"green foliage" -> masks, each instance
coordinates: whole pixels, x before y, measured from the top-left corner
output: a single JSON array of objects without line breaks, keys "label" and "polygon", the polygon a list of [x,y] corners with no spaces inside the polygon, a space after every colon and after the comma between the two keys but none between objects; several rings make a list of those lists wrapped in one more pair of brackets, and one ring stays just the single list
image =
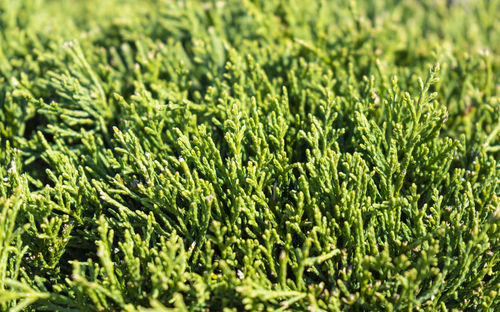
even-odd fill
[{"label": "green foliage", "polygon": [[497,311],[500,306],[500,47],[500,1],[331,1],[327,0],[209,1],[140,1],[0,0],[0,311],[271,311],[298,310],[321,311]]}]

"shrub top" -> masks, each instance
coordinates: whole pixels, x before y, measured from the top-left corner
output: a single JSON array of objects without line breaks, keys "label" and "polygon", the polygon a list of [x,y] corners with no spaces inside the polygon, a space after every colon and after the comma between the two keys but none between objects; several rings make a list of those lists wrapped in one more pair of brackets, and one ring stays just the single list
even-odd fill
[{"label": "shrub top", "polygon": [[500,306],[500,44],[500,1],[362,1],[294,0],[196,1],[0,0],[0,311],[270,311],[496,311]]}]

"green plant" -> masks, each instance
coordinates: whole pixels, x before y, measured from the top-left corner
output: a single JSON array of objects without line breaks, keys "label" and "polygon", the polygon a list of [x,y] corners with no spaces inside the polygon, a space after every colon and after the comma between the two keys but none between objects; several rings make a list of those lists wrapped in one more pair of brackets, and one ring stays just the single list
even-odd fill
[{"label": "green plant", "polygon": [[376,311],[495,311],[500,305],[500,185],[500,112],[499,1],[300,1],[294,0],[248,1],[102,1],[0,0],[0,311],[164,311],[247,310]]}]

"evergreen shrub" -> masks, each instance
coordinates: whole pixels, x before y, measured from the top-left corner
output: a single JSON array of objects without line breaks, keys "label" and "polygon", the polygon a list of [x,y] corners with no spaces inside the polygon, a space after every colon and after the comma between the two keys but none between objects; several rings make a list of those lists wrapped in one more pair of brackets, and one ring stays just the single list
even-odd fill
[{"label": "evergreen shrub", "polygon": [[0,0],[0,311],[8,311],[396,311],[500,311],[500,1],[434,0],[383,1],[283,0],[183,0]]}]

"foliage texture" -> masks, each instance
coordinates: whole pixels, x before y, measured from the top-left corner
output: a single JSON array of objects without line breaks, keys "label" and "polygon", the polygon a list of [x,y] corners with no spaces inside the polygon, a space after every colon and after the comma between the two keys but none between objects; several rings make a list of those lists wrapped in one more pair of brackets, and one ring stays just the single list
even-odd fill
[{"label": "foliage texture", "polygon": [[432,0],[385,1],[275,0],[207,1],[129,0],[0,0],[0,311],[297,311],[499,311],[500,295],[500,1]]}]

